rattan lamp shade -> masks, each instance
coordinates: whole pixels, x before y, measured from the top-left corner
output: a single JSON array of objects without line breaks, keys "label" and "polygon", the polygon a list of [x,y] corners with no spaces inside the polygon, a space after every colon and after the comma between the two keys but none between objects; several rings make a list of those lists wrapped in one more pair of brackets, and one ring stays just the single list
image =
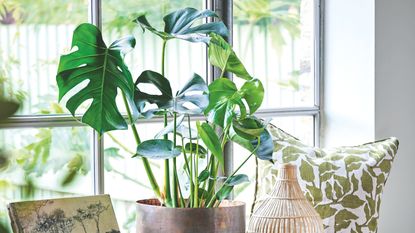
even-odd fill
[{"label": "rattan lamp shade", "polygon": [[295,165],[288,164],[284,164],[279,166],[279,171],[276,183],[273,189],[258,207],[252,215],[248,227],[248,233],[323,233],[323,228],[322,221],[319,215],[312,206],[306,199],[301,189],[297,180],[297,170]]}]

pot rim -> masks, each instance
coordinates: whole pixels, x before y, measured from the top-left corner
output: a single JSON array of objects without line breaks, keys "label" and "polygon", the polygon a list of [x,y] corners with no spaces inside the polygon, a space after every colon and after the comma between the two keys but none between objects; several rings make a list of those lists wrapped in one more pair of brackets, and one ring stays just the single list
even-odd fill
[{"label": "pot rim", "polygon": [[222,200],[221,204],[217,207],[205,208],[206,207],[200,208],[202,207],[194,208],[187,208],[189,207],[183,208],[173,207],[169,207],[158,205],[156,205],[156,203],[160,203],[158,199],[154,198],[151,198],[147,199],[141,199],[136,201],[136,204],[140,206],[144,206],[154,208],[171,209],[190,210],[197,210],[204,209],[209,210],[216,209],[231,208],[242,207],[246,206],[246,203],[241,201],[231,200]]}]

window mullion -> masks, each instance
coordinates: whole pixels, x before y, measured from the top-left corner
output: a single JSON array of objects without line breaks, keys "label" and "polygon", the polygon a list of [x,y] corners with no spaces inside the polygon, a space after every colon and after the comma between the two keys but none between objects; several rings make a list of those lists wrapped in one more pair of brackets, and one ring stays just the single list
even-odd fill
[{"label": "window mullion", "polygon": [[[94,130],[92,139],[93,143],[92,142],[93,148],[93,161],[94,181],[94,194],[102,194],[105,192],[104,183],[104,137]],[[90,0],[89,21],[100,29],[102,30],[102,13],[101,0]]]},{"label": "window mullion", "polygon": [[318,108],[318,113],[314,117],[314,146],[320,146],[321,117],[322,106],[323,92],[322,85],[323,87],[323,58],[324,53],[323,48],[324,29],[323,31],[324,20],[324,16],[323,12],[324,8],[324,0],[315,0],[314,5],[314,45],[315,49],[314,64],[314,93],[315,91],[314,100],[314,106]]},{"label": "window mullion", "polygon": [[[220,18],[228,28],[230,33],[228,37],[224,39],[230,44],[232,44],[232,40],[233,36],[232,37],[233,25],[233,1],[231,0],[226,1],[220,0],[210,0],[207,5],[209,9],[213,10],[217,13]],[[232,143],[226,143],[224,151],[224,174],[219,174],[222,175],[227,176],[233,173],[233,147]],[[208,67],[210,76],[209,80],[213,82],[216,78],[220,78],[221,70],[218,68],[211,66]],[[232,73],[226,71],[225,77],[232,80]],[[231,200],[233,197],[233,195],[230,195]]]}]

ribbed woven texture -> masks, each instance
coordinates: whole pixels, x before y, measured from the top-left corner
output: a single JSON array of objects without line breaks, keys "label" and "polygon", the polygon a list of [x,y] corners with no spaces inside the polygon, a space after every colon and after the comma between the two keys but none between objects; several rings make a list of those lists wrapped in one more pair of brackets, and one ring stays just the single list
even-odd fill
[{"label": "ribbed woven texture", "polygon": [[306,199],[297,181],[297,170],[295,165],[288,164],[284,164],[280,166],[277,180],[273,190],[262,202],[251,216],[247,233],[323,233],[323,226],[322,221],[319,215],[312,206]]}]

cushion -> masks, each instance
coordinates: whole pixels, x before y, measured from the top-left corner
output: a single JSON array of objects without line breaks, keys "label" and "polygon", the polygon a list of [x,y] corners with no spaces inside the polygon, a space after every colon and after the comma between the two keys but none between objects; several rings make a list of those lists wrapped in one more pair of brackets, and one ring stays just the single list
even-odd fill
[{"label": "cushion", "polygon": [[307,146],[299,140],[270,124],[269,130],[273,138],[274,148],[273,161],[260,161],[258,165],[259,177],[257,177],[256,194],[254,208],[261,200],[272,188],[277,174],[277,163],[291,163],[297,165],[299,183],[306,196],[323,219],[325,232],[330,233],[336,232],[345,233],[371,233],[377,231],[377,223],[379,216],[379,211],[383,189],[390,172],[392,163],[398,148],[398,140],[394,137],[357,146],[340,147],[331,149],[323,149]]}]

